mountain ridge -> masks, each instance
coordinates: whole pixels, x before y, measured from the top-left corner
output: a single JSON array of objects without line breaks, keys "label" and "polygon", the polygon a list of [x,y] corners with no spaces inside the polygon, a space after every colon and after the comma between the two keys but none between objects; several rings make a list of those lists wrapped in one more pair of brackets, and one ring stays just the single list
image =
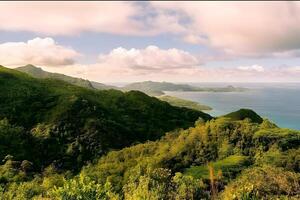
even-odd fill
[{"label": "mountain ridge", "polygon": [[[20,126],[27,132],[29,132],[33,145],[37,145],[35,149],[41,152],[29,153],[27,160],[36,160],[37,166],[41,166],[51,163],[54,159],[60,165],[68,167],[72,167],[71,163],[78,158],[80,161],[78,167],[85,162],[105,153],[111,149],[119,149],[136,142],[141,142],[160,138],[166,132],[178,128],[186,128],[193,125],[194,121],[201,117],[205,120],[211,119],[211,116],[202,112],[183,108],[175,107],[154,97],[150,97],[139,91],[134,91],[124,92],[116,90],[97,90],[81,87],[62,81],[55,79],[38,79],[16,70],[0,67],[0,119],[6,119],[12,124],[16,126]],[[47,148],[53,148],[57,148],[59,153],[52,155],[43,155]],[[26,159],[21,154],[14,157]],[[43,163],[38,163],[38,160],[44,157]],[[34,158],[29,154],[36,155]],[[45,147],[45,151],[40,149]]]},{"label": "mountain ridge", "polygon": [[206,92],[242,92],[247,90],[247,88],[236,87],[229,85],[225,87],[200,87],[192,86],[188,84],[178,84],[162,81],[164,82],[147,81],[130,83],[122,87],[118,87],[84,79],[80,78],[77,78],[58,73],[53,73],[45,71],[40,68],[30,64],[22,67],[15,68],[16,70],[24,72],[36,78],[54,78],[62,80],[78,86],[94,89],[104,90],[107,89],[115,89],[123,91],[129,91],[134,90],[141,91],[151,96],[160,96],[165,94],[164,91],[183,91]]},{"label": "mountain ridge", "polygon": [[72,84],[83,87],[91,89],[97,89],[101,90],[108,89],[117,89],[117,87],[108,85],[105,85],[105,84],[87,80],[87,79],[78,78],[70,76],[64,75],[64,74],[48,72],[44,70],[43,69],[30,64],[20,67],[14,69],[28,74],[36,78],[43,78],[41,79],[49,78],[53,78],[65,81]]}]

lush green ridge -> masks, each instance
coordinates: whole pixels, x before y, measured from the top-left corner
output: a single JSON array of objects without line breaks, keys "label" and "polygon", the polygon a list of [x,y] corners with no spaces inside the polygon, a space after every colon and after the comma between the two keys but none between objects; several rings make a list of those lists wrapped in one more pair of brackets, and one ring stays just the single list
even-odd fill
[{"label": "lush green ridge", "polygon": [[188,100],[175,97],[166,95],[165,95],[157,97],[161,100],[169,103],[174,106],[190,108],[191,109],[203,111],[206,110],[212,110],[212,108],[206,105],[199,104],[199,103]]},{"label": "lush green ridge", "polygon": [[[36,79],[18,71],[0,67],[0,119],[7,119],[11,125],[5,125],[8,129],[6,134],[10,134],[11,127],[14,133],[23,144],[18,147],[18,142],[7,139],[7,145],[11,146],[10,151],[0,154],[1,160],[8,154],[12,155],[18,160],[28,160],[33,163],[37,169],[44,167],[54,162],[58,166],[70,169],[79,167],[87,161],[105,153],[111,149],[119,149],[133,143],[160,138],[165,132],[179,128],[186,128],[190,126],[200,117],[206,120],[211,119],[209,115],[198,111],[175,107],[137,91],[133,91],[124,93],[116,90],[109,90],[97,91],[75,86],[62,81],[51,79]],[[20,149],[15,152],[15,148]],[[32,148],[28,148],[31,144]]]},{"label": "lush green ridge", "polygon": [[69,173],[59,173],[52,167],[48,168],[40,175],[34,177],[29,173],[30,166],[26,162],[18,163],[10,158],[0,168],[2,180],[6,180],[3,196],[23,197],[40,199],[44,198],[57,199],[160,199],[236,199],[299,199],[300,191],[300,132],[287,129],[281,129],[267,120],[259,124],[248,119],[240,120],[233,120],[229,118],[220,118],[205,122],[201,120],[197,121],[194,127],[184,130],[170,132],[160,140],[140,144],[117,151],[113,151],[102,157],[96,162],[88,165],[76,176],[72,177]]},{"label": "lush green ridge", "polygon": [[98,89],[102,90],[107,89],[116,89],[118,88],[113,86],[102,84],[103,83],[94,82],[87,80],[84,79],[67,76],[63,74],[55,73],[48,72],[43,70],[42,69],[35,66],[29,64],[25,66],[16,68],[16,70],[26,73],[36,78],[40,78],[44,79],[49,78],[57,79],[73,84],[78,86],[83,87],[90,89]]},{"label": "lush green ridge", "polygon": [[[287,129],[281,129],[266,120],[259,124],[247,119],[238,121],[225,118],[205,122],[198,121],[195,127],[182,131],[170,133],[159,141],[142,144],[111,153],[100,159],[98,163],[87,167],[81,172],[81,176],[87,176],[104,185],[107,180],[112,184],[114,192],[120,193],[122,187],[121,196],[137,196],[141,199],[146,199],[154,193],[163,199],[168,199],[170,194],[174,198],[181,194],[180,199],[187,199],[192,196],[196,199],[204,198],[211,199],[211,191],[208,165],[209,161],[214,169],[214,178],[215,186],[219,196],[225,199],[240,199],[244,196],[255,198],[267,198],[274,195],[293,196],[295,197],[300,194],[300,157],[296,156],[300,151],[300,132]],[[262,188],[260,184],[267,180],[272,186],[272,176],[284,177],[275,184],[281,182],[287,186],[276,185],[270,190],[265,184]],[[257,183],[249,186],[246,178],[251,172],[256,178]],[[200,169],[197,173],[187,173],[195,170]],[[159,187],[167,187],[162,192]],[[157,180],[164,180],[159,185]],[[172,184],[178,184],[173,189]],[[184,189],[184,184],[190,184]],[[236,191],[232,191],[232,187],[236,188]],[[276,193],[276,188],[281,191]],[[260,171],[266,172],[260,175]],[[146,186],[149,182],[153,184]],[[176,183],[171,182],[176,179]],[[144,187],[148,188],[142,191]]]}]

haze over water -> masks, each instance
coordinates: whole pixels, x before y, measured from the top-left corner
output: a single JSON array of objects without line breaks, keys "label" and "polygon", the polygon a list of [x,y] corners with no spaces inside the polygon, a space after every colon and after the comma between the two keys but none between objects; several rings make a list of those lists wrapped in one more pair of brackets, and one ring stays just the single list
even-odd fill
[{"label": "haze over water", "polygon": [[166,94],[195,101],[212,107],[214,110],[207,112],[214,116],[218,116],[243,108],[248,108],[252,109],[262,116],[271,120],[281,127],[296,129],[300,130],[300,83],[225,83],[200,83],[192,85],[207,87],[212,87],[230,85],[250,88],[251,90],[244,92],[170,92],[166,92]]}]

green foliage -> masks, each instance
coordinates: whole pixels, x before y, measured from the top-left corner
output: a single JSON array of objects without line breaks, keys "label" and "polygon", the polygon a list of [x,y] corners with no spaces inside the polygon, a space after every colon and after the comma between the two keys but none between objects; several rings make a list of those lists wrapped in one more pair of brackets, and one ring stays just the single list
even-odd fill
[{"label": "green foliage", "polygon": [[[241,171],[249,166],[250,164],[249,158],[246,156],[232,155],[224,159],[213,162],[211,164],[214,169],[214,171],[218,172],[218,171],[222,172],[222,176],[226,177],[228,179],[233,179],[237,173],[238,174]],[[209,179],[209,169],[207,165],[204,165],[200,166],[193,166],[185,170],[185,174],[193,176],[194,178],[203,179]]]},{"label": "green foliage", "polygon": [[[216,182],[219,191],[223,189],[225,185],[235,180],[236,175],[237,176],[252,165],[257,166],[263,166],[267,161],[263,157],[268,155],[268,150],[264,149],[265,143],[260,141],[257,137],[257,133],[264,131],[272,131],[273,127],[269,128],[263,127],[256,123],[252,123],[249,119],[234,121],[227,118],[220,118],[204,123],[197,123],[196,127],[185,130],[169,133],[159,141],[136,145],[119,151],[110,152],[107,156],[101,158],[98,162],[83,169],[82,173],[102,183],[103,180],[108,180],[113,184],[114,191],[121,192],[123,187],[129,182],[135,183],[131,191],[136,191],[138,194],[129,193],[130,195],[146,195],[146,191],[151,192],[147,195],[160,195],[159,189],[167,187],[163,184],[150,190],[148,186],[152,184],[150,177],[144,175],[150,167],[152,169],[162,168],[171,170],[173,173],[185,171],[184,175],[189,175],[195,179],[201,179],[208,184],[209,177],[208,173],[207,163],[211,162],[219,180]],[[296,161],[298,156],[297,149],[279,148],[279,145],[283,139],[300,134],[296,131],[290,131],[294,134],[283,134],[283,137],[275,139],[267,145],[278,150],[283,156],[282,162],[274,162],[270,163],[275,167],[280,164],[286,169],[297,172],[298,168],[298,161]],[[209,187],[204,187],[201,192],[209,195],[210,191]],[[282,132],[288,131],[287,130],[277,128]],[[136,166],[138,166],[138,174],[136,171]],[[134,181],[131,180],[134,176]]]},{"label": "green foliage", "polygon": [[109,200],[118,199],[118,195],[114,194],[111,190],[111,185],[108,181],[105,185],[102,185],[98,184],[91,180],[87,177],[80,175],[80,176],[73,179],[68,180],[64,180],[63,185],[64,186],[58,187],[55,186],[52,190],[50,190],[47,195],[50,199],[56,200],[54,199],[61,200],[90,200],[101,199],[105,200],[105,199]]},{"label": "green foliage", "polygon": [[109,90],[97,91],[75,86],[55,79],[36,79],[18,71],[0,67],[0,119],[7,118],[0,122],[0,148],[0,158],[9,154],[13,155],[15,160],[30,160],[38,170],[53,163],[58,168],[64,168],[76,170],[80,169],[82,165],[104,154],[112,149],[119,149],[137,142],[159,139],[165,132],[180,128],[186,128],[192,125],[197,118],[201,117],[206,120],[212,119],[209,115],[198,111],[175,107],[139,92],[134,91],[125,93],[115,90]]},{"label": "green foliage", "polygon": [[230,113],[226,115],[224,115],[224,117],[229,118],[233,120],[243,120],[247,118],[251,120],[253,122],[258,123],[262,123],[263,121],[263,120],[258,114],[253,111],[249,109],[240,109],[240,110]]},{"label": "green foliage", "polygon": [[300,173],[300,148],[296,149],[290,149],[286,151],[282,151],[275,146],[256,158],[256,163],[257,163],[261,165],[266,164],[278,167],[281,167],[291,171],[294,171]]},{"label": "green foliage", "polygon": [[296,173],[292,172],[286,171],[280,168],[276,168],[269,166],[265,166],[261,167],[251,168],[244,171],[238,178],[228,185],[222,195],[222,199],[226,200],[245,199],[276,199],[281,196],[281,198],[286,197],[295,197],[300,194],[300,175]]},{"label": "green foliage", "polygon": [[39,184],[38,179],[35,179],[29,182],[14,183],[10,184],[6,191],[3,195],[3,199],[8,200],[24,200],[36,198],[42,193],[42,189],[40,185]]},{"label": "green foliage", "polygon": [[[110,199],[205,199],[212,198],[208,172],[207,163],[211,163],[212,167],[215,172],[214,179],[215,195],[222,199],[230,199],[234,198],[241,199],[281,198],[292,197],[297,199],[299,178],[299,148],[293,144],[289,147],[281,148],[282,141],[288,140],[298,135],[299,131],[293,131],[272,126],[262,126],[247,119],[235,121],[227,118],[218,118],[207,122],[201,121],[195,127],[184,130],[178,130],[168,133],[158,141],[151,141],[125,148],[121,150],[109,152],[106,156],[102,156],[96,163],[92,163],[84,167],[78,176],[63,175],[56,173],[52,167],[46,169],[40,179],[22,177],[23,172],[19,166],[2,190],[5,195],[16,195],[15,191],[23,195],[33,194],[33,198],[68,199],[94,199],[100,197]],[[37,129],[44,133],[33,134],[38,138],[49,138],[48,127],[41,126]],[[1,167],[9,169],[6,164]],[[278,173],[279,180],[275,180]],[[229,196],[232,194],[237,197]],[[256,184],[255,180],[259,180]]]},{"label": "green foliage", "polygon": [[164,199],[187,199],[185,200],[194,199],[198,199],[202,198],[207,197],[203,190],[205,186],[202,181],[194,179],[190,176],[185,176],[180,173],[176,173],[173,177],[170,170],[161,168],[158,168],[153,170],[148,170],[144,175],[140,175],[137,179],[130,179],[124,187],[124,199],[128,200],[145,199],[153,200]]},{"label": "green foliage", "polygon": [[30,139],[30,135],[27,134],[22,127],[16,126],[10,124],[7,119],[2,119],[4,120],[0,120],[0,160],[4,159],[5,156],[9,154],[14,156],[14,158],[18,160],[23,159],[28,156],[30,152],[26,151],[26,149],[30,149],[30,142],[29,144]]}]

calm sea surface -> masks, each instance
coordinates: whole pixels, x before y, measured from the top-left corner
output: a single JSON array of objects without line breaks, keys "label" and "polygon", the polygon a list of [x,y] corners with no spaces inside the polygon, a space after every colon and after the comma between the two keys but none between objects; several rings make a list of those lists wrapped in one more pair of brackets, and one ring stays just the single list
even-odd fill
[{"label": "calm sea surface", "polygon": [[[300,130],[300,83],[267,83],[232,83],[230,85],[250,88],[250,90],[245,92],[220,92],[216,93],[212,92],[166,92],[166,94],[195,101],[212,107],[214,110],[207,112],[214,116],[218,116],[243,108],[248,108],[252,109],[262,116],[271,120],[281,127],[296,129]],[[230,84],[227,83],[204,83],[194,84],[193,85],[210,87],[225,86]]]}]

